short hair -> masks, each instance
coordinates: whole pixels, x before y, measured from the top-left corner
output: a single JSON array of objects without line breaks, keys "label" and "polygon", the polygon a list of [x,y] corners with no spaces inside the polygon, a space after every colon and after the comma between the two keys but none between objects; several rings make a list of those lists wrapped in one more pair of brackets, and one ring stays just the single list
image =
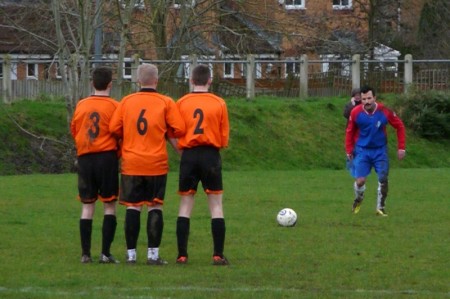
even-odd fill
[{"label": "short hair", "polygon": [[112,72],[111,68],[105,66],[101,66],[96,68],[92,71],[92,79],[93,85],[96,90],[100,90],[102,91],[107,89],[109,84],[112,80]]},{"label": "short hair", "polygon": [[203,86],[207,85],[208,81],[211,77],[211,72],[208,66],[206,65],[200,64],[195,67],[192,72],[192,80],[193,84],[199,86]]},{"label": "short hair", "polygon": [[361,92],[360,88],[354,88],[351,92],[351,97],[354,97],[356,95],[361,93]]},{"label": "short hair", "polygon": [[360,90],[363,95],[363,93],[365,94],[369,92],[370,91],[372,91],[372,95],[374,96],[376,95],[375,90],[375,89],[367,85],[364,86],[360,88],[362,89]]},{"label": "short hair", "polygon": [[139,65],[137,69],[137,78],[139,83],[143,85],[151,85],[157,83],[158,77],[158,70],[157,66],[153,64],[144,63],[140,65]]}]

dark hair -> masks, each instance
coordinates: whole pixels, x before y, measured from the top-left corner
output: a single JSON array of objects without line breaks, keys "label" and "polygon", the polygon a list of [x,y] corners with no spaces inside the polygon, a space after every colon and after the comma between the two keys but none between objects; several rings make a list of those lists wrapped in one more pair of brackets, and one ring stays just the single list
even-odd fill
[{"label": "dark hair", "polygon": [[365,85],[366,86],[361,87],[360,91],[363,95],[363,93],[365,94],[370,91],[372,91],[372,95],[375,96],[376,94],[374,88],[373,88],[369,86]]},{"label": "dark hair", "polygon": [[359,88],[354,88],[351,92],[351,97],[353,97],[357,94],[360,94],[361,92]]},{"label": "dark hair", "polygon": [[108,67],[102,66],[94,69],[92,73],[92,77],[93,85],[96,90],[106,90],[108,86],[108,85],[112,80],[112,70]]},{"label": "dark hair", "polygon": [[192,81],[194,85],[203,86],[207,85],[208,81],[211,77],[211,73],[209,67],[205,65],[200,64],[195,67],[192,72]]}]

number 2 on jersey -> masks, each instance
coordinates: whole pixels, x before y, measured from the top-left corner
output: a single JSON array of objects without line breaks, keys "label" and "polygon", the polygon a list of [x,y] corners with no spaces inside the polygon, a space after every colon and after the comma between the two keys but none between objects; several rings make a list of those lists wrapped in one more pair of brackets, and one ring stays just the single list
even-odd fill
[{"label": "number 2 on jersey", "polygon": [[202,134],[204,133],[204,129],[200,126],[202,126],[203,119],[204,117],[203,112],[201,109],[197,108],[194,112],[193,118],[196,119],[198,115],[198,120],[194,130],[194,134]]}]

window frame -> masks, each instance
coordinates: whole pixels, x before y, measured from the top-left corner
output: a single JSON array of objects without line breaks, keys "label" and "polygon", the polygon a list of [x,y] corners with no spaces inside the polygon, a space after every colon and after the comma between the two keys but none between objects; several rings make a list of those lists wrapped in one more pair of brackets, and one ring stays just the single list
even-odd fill
[{"label": "window frame", "polygon": [[190,0],[190,3],[176,3],[179,2],[188,2],[189,0],[184,1],[182,0],[173,0],[173,7],[176,9],[180,9],[183,7],[181,6],[188,7],[195,7],[197,3],[196,4],[196,0]]},{"label": "window frame", "polygon": [[[143,0],[137,0],[135,4],[134,3],[134,8],[139,9],[145,9],[145,1]],[[127,6],[127,5],[126,1],[122,0],[120,0],[120,5],[121,3],[122,8],[126,8]]]},{"label": "window frame", "polygon": [[132,75],[133,71],[132,72],[133,64],[131,59],[125,59],[123,63],[122,72],[122,78],[127,80],[131,80],[132,79]]},{"label": "window frame", "polygon": [[[305,0],[301,0],[302,3],[300,4],[286,4],[287,1],[285,0],[284,3],[284,8],[287,10],[292,10],[305,9],[306,7]],[[294,1],[296,0],[291,0]]]},{"label": "window frame", "polygon": [[335,0],[333,0],[333,2],[332,6],[334,10],[339,10],[352,9],[353,5],[352,7],[352,0],[348,0],[348,4],[347,5],[343,5],[342,2],[344,0],[336,0],[338,1],[341,3],[339,4],[334,4],[334,2]]},{"label": "window frame", "polygon": [[[224,62],[223,65],[223,78],[234,78],[234,63],[232,62]],[[227,67],[229,67],[229,72],[227,72]]]},{"label": "window frame", "polygon": [[[285,78],[289,77],[289,76],[291,73],[293,77],[300,77],[300,59],[292,58],[286,58],[287,61],[284,63],[285,73]],[[289,65],[292,65],[292,72],[289,72]]]},{"label": "window frame", "polygon": [[[28,63],[27,61],[26,66],[26,79],[33,79],[37,80],[39,76],[38,71],[39,71],[38,64],[36,63]],[[31,74],[30,72],[31,70]]]}]

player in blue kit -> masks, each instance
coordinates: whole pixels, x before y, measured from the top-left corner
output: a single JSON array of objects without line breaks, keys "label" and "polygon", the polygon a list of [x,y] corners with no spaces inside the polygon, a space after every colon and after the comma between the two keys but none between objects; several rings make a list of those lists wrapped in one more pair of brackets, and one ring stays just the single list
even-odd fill
[{"label": "player in blue kit", "polygon": [[380,103],[376,102],[375,90],[370,87],[366,86],[361,88],[361,98],[362,104],[354,108],[351,112],[346,132],[345,146],[348,162],[352,166],[348,168],[355,179],[354,185],[355,197],[351,212],[355,214],[359,212],[364,196],[366,178],[370,173],[372,166],[378,176],[378,189],[376,214],[382,216],[387,216],[385,209],[385,203],[388,191],[388,184],[389,164],[386,127],[388,123],[395,128],[397,134],[398,148],[397,154],[399,161],[405,157],[405,143],[406,137],[404,124],[400,118],[392,111]]}]

